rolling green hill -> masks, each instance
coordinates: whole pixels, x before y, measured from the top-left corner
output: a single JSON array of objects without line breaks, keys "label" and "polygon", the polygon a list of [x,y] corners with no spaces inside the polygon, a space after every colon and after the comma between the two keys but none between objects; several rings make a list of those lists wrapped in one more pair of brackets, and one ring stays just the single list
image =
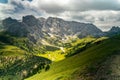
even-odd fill
[{"label": "rolling green hill", "polygon": [[[120,33],[120,29],[119,27],[115,27],[111,28],[111,30],[107,32],[103,32],[94,25],[95,24],[89,23],[85,23],[73,21],[66,21],[62,19],[55,17],[41,18],[37,18],[32,15],[22,16],[22,20],[13,19],[10,17],[0,21],[0,80],[107,80],[105,79],[109,80],[108,78],[104,79],[100,77],[105,76],[111,76],[112,73],[119,76],[120,71],[120,62],[119,64],[120,58],[120,35],[117,35]],[[108,37],[103,37],[103,36],[107,36]],[[107,68],[107,66],[111,66]]]},{"label": "rolling green hill", "polygon": [[93,42],[92,46],[87,48],[87,49],[81,52],[80,53],[73,56],[67,58],[61,61],[52,63],[50,66],[50,69],[47,71],[42,71],[42,72],[35,75],[26,79],[27,80],[95,80],[95,76],[97,71],[101,66],[102,63],[112,55],[117,54],[120,50],[120,36],[116,36],[102,41],[96,42],[98,41],[94,42]]},{"label": "rolling green hill", "polygon": [[31,55],[27,52],[23,50],[18,47],[12,45],[8,45],[4,44],[5,45],[0,45],[0,80],[21,80],[27,77],[31,76],[35,74],[39,71],[40,73],[41,69],[46,69],[46,66],[50,66],[48,65],[52,62],[51,61],[45,58],[36,56],[35,55]]},{"label": "rolling green hill", "polygon": [[[22,79],[29,80],[96,80],[99,75],[101,75],[98,70],[101,68],[103,62],[113,55],[118,53],[120,50],[120,45],[119,47],[120,41],[120,37],[119,35],[111,38],[102,37],[100,38],[96,38],[88,36],[88,37],[81,39],[77,39],[69,43],[61,44],[63,45],[61,49],[62,50],[58,49],[51,51],[46,51],[45,53],[41,54],[42,53],[34,54],[33,55],[34,51],[38,52],[42,52],[39,50],[40,51],[33,50],[38,47],[37,46],[33,49],[34,46],[32,44],[28,44],[30,43],[27,38],[23,37],[20,37],[12,36],[6,33],[0,33],[0,76],[0,80],[24,80]],[[48,47],[44,49],[50,48],[49,49],[53,47]],[[98,75],[96,77],[96,74],[100,74]],[[51,64],[51,60],[53,61]],[[30,53],[33,52],[32,54]]]},{"label": "rolling green hill", "polygon": [[30,54],[26,45],[26,38],[14,37],[7,34],[0,33],[0,80],[22,80],[27,77],[31,76],[35,74],[39,71],[40,72],[42,68],[42,70],[46,70],[49,66],[49,65],[51,62],[50,60],[45,58],[36,56],[31,54],[31,52]]}]

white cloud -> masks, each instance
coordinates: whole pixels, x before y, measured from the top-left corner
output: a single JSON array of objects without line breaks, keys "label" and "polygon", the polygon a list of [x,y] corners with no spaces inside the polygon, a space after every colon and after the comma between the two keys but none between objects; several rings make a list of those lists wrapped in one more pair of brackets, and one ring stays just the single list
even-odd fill
[{"label": "white cloud", "polygon": [[32,0],[31,2],[28,0],[8,0],[10,1],[6,4],[0,4],[0,18],[4,18],[10,16],[14,18],[21,18],[22,16],[29,15],[34,15],[38,17],[41,16],[46,17],[53,16],[63,18],[67,20],[75,20],[83,22],[88,22],[93,23],[104,30],[109,28],[110,27],[114,25],[116,25],[116,26],[120,24],[120,16],[119,18],[120,10],[120,0]]},{"label": "white cloud", "polygon": [[4,4],[0,3],[0,18],[4,19],[2,18],[7,17],[12,15],[10,14],[6,14],[8,13],[15,8],[11,5],[9,4]]}]

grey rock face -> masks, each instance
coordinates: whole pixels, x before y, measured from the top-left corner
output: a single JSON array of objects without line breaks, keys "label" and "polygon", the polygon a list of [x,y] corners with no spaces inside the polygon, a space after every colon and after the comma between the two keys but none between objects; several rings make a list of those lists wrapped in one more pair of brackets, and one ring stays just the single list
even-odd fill
[{"label": "grey rock face", "polygon": [[28,31],[27,30],[25,26],[26,26],[26,25],[20,22],[19,22],[16,20],[9,17],[10,18],[7,18],[4,20],[2,22],[5,29],[5,30],[13,35],[20,36],[27,36]]},{"label": "grey rock face", "polygon": [[115,35],[116,35],[120,34],[120,27],[116,26],[114,26],[107,32],[105,32],[105,35],[111,37]]},{"label": "grey rock face", "polygon": [[22,22],[25,26],[23,27],[26,27],[27,31],[28,31],[27,36],[31,41],[35,42],[39,39],[43,37],[42,26],[42,22],[41,24],[40,20],[36,19],[34,16],[30,15],[23,17]]},{"label": "grey rock face", "polygon": [[109,32],[111,33],[115,33],[120,32],[120,27],[117,27],[113,26],[110,30]]},{"label": "grey rock face", "polygon": [[57,18],[49,17],[44,24],[44,29],[43,30],[47,31],[47,32],[61,36],[68,35],[72,35],[79,34],[80,37],[84,37],[89,35],[96,36],[100,36],[102,33],[103,32],[94,25],[93,24],[81,23],[73,21],[64,21],[63,19]]},{"label": "grey rock face", "polygon": [[31,15],[27,15],[29,16],[24,16],[21,22],[20,22],[17,20],[10,18],[6,18],[8,19],[3,20],[3,25],[8,32],[14,35],[21,36],[27,36],[31,41],[36,42],[37,42],[37,40],[45,38],[46,36],[49,37],[52,35],[57,36],[64,38],[65,36],[69,36],[69,35],[73,36],[74,35],[78,35],[80,37],[85,37],[89,35],[94,36],[96,37],[101,35],[102,33],[102,31],[95,26],[96,25],[86,23],[82,23],[73,21],[66,21],[62,19],[53,17],[50,17],[46,19],[44,18],[40,18],[38,19]]}]

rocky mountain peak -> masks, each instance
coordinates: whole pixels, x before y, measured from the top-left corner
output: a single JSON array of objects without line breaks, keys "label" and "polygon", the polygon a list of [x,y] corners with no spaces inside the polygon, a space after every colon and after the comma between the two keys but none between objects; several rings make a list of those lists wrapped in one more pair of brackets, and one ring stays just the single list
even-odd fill
[{"label": "rocky mountain peak", "polygon": [[5,30],[11,34],[11,35],[20,36],[27,36],[27,32],[28,32],[24,24],[23,23],[18,21],[19,20],[13,19],[10,17],[5,19],[2,21],[2,25],[3,24]]},{"label": "rocky mountain peak", "polygon": [[12,24],[17,23],[19,22],[15,19],[13,19],[10,17],[7,18],[2,21],[2,23],[6,28],[10,26]]},{"label": "rocky mountain peak", "polygon": [[57,25],[62,26],[59,24],[64,24],[64,22],[67,22],[62,19],[55,17],[48,17],[46,21],[46,23],[50,28],[51,25],[55,27],[59,26]]},{"label": "rocky mountain peak", "polygon": [[15,35],[20,36],[27,36],[31,41],[35,42],[46,37],[50,37],[52,36],[56,37],[56,36],[62,39],[63,38],[65,38],[67,36],[79,35],[79,37],[85,37],[89,35],[96,36],[94,37],[99,36],[101,36],[102,32],[102,31],[95,26],[96,25],[86,23],[82,23],[73,21],[66,21],[60,18],[52,17],[46,18],[48,19],[42,18],[36,18],[32,15],[28,15],[23,17],[21,22],[20,22],[16,20],[11,18],[6,18],[8,19],[3,20],[3,24],[7,31]]},{"label": "rocky mountain peak", "polygon": [[38,18],[37,20],[34,16],[30,15],[27,15],[29,16],[25,16],[22,18],[22,22],[28,25],[29,26],[33,26],[37,24],[38,22]]},{"label": "rocky mountain peak", "polygon": [[117,26],[113,26],[110,30],[110,32],[118,32],[119,31],[120,33],[120,27]]}]

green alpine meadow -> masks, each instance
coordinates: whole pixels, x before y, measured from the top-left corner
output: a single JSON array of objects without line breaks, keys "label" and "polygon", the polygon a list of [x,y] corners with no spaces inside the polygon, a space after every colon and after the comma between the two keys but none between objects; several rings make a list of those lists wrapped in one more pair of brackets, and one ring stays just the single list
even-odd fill
[{"label": "green alpine meadow", "polygon": [[120,0],[0,0],[0,80],[120,80]]}]

